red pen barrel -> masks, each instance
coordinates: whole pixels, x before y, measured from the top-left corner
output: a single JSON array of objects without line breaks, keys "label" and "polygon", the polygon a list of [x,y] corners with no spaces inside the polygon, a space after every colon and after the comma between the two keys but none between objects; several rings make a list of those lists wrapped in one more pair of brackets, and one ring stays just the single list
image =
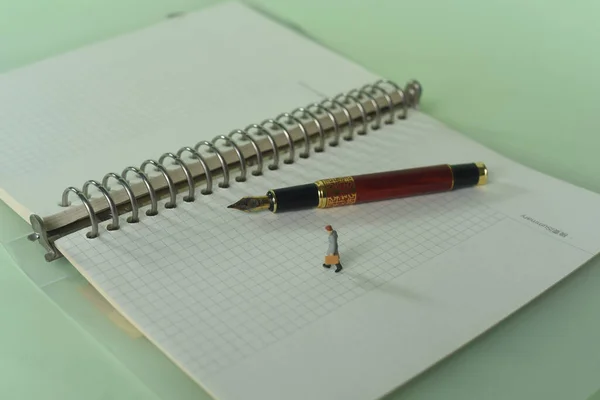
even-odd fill
[{"label": "red pen barrel", "polygon": [[377,201],[442,192],[485,184],[487,180],[487,169],[485,164],[479,162],[463,164],[444,164],[360,175],[319,180],[313,185],[301,189],[307,191],[314,192],[316,196],[309,194],[305,195],[300,193],[297,188],[283,189],[293,192],[286,197],[294,199],[286,202],[298,207],[298,202],[302,201],[304,206],[310,207],[315,205],[319,208],[328,208]]},{"label": "red pen barrel", "polygon": [[353,176],[356,194],[355,204],[374,201],[378,201],[447,191],[452,190],[454,185],[454,181],[452,167],[446,164],[422,167],[401,170]]}]

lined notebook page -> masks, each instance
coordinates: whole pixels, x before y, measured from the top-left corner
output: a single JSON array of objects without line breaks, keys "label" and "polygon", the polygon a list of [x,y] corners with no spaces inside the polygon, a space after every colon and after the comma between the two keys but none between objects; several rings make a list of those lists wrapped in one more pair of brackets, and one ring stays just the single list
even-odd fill
[{"label": "lined notebook page", "polygon": [[[57,245],[76,267],[126,316],[193,379],[218,399],[361,399],[378,398],[457,349],[519,308],[598,252],[600,244],[588,238],[597,234],[600,211],[598,196],[553,180],[514,164],[456,134],[416,111],[408,119],[332,149],[241,183],[234,182],[231,187],[170,210],[162,208],[158,217],[145,217],[138,225],[125,224],[122,230],[110,232],[103,229],[98,239],[86,239],[84,230],[58,240]],[[264,194],[268,189],[310,182],[318,179],[440,163],[458,163],[485,160],[491,171],[489,186],[454,192],[326,210],[311,210],[286,214],[248,214],[225,208],[243,196]],[[325,224],[330,224],[338,231],[340,256],[345,269],[338,274],[321,266],[328,246]],[[564,202],[576,204],[577,211],[561,212]]]},{"label": "lined notebook page", "polygon": [[91,45],[0,76],[0,158],[4,161],[0,173],[0,197],[28,221],[30,213],[47,216],[64,210],[58,204],[64,189],[70,186],[80,187],[89,179],[101,180],[107,172],[120,173],[127,166],[138,166],[146,159],[198,143],[263,120],[312,102],[323,92],[329,96],[356,88],[377,78],[370,72],[239,3],[226,2],[178,18],[167,20],[135,32]]}]

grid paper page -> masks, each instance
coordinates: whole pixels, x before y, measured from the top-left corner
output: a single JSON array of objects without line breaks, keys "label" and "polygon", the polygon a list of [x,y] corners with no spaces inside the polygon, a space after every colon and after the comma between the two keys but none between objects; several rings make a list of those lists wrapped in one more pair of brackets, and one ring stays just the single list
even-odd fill
[{"label": "grid paper page", "polygon": [[[80,187],[89,179],[101,180],[107,172],[119,173],[127,166],[138,166],[145,160],[222,135],[311,103],[321,97],[314,88],[330,96],[351,90],[378,79],[373,73],[237,2],[226,2],[64,54],[0,76],[0,158],[4,161],[0,173],[0,197],[27,221],[32,212],[44,217],[65,210],[58,206],[63,190],[70,186]],[[335,74],[324,73],[323,64]]]},{"label": "grid paper page", "polygon": [[[162,210],[159,217],[148,218],[115,232],[102,231],[98,239],[88,240],[81,231],[58,241],[59,248],[130,319],[173,360],[217,398],[358,399],[380,396],[427,366],[422,363],[442,358],[462,340],[471,340],[474,331],[486,329],[516,305],[510,295],[495,292],[510,282],[512,292],[531,297],[568,268],[574,268],[592,254],[566,243],[566,239],[543,230],[533,229],[496,201],[503,195],[483,188],[326,210],[312,210],[286,214],[247,214],[225,208],[244,195],[264,194],[268,189],[333,177],[445,162],[472,162],[483,156],[493,164],[500,164],[499,157],[460,138],[416,112],[409,119],[311,157],[243,183],[235,183],[193,203],[181,203],[176,210]],[[489,239],[499,235],[543,251],[544,275],[531,283],[522,271],[517,285],[505,263],[519,264],[528,257],[499,242]],[[326,223],[337,229],[343,271],[338,274],[321,266],[327,247]],[[456,262],[456,256],[483,247],[481,239],[496,256]],[[480,274],[488,267],[476,268],[472,283],[460,268],[474,268],[505,257],[488,278]],[[490,309],[476,309],[479,298],[467,298],[490,285]],[[423,282],[411,284],[421,274],[429,274],[436,262],[448,267]],[[463,296],[471,302],[459,312],[450,306]],[[399,330],[403,333],[384,340],[381,332]],[[433,332],[427,328],[435,322],[446,328]],[[440,155],[450,148],[456,149],[448,160]],[[577,226],[563,226],[577,237]],[[369,307],[373,301],[383,302],[383,307]],[[419,311],[402,310],[409,303]],[[541,212],[539,205],[521,204]],[[368,358],[381,353],[371,365]],[[452,324],[452,318],[462,319],[461,323]],[[364,368],[349,367],[364,362]],[[398,293],[397,285],[408,285]],[[360,389],[350,382],[361,381]]]}]

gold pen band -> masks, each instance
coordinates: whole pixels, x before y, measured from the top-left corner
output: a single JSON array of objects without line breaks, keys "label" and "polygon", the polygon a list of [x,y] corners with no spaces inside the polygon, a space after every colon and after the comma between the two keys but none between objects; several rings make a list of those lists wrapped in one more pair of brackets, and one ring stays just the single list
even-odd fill
[{"label": "gold pen band", "polygon": [[348,176],[346,177],[335,178],[319,180],[315,182],[318,192],[318,208],[328,208],[355,204],[357,199],[356,186],[353,177]]},{"label": "gold pen band", "polygon": [[478,167],[479,177],[477,185],[483,185],[487,183],[488,173],[488,171],[486,165],[482,162],[477,162],[474,164]]}]

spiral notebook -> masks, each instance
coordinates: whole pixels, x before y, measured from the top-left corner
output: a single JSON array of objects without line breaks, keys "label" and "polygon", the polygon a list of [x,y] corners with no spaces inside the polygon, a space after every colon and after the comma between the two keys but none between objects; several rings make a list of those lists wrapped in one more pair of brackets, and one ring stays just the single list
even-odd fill
[{"label": "spiral notebook", "polygon": [[[2,199],[32,224],[32,240],[45,248],[48,262],[65,256],[112,305],[200,386],[217,399],[376,399],[397,388],[480,335],[560,281],[599,252],[600,196],[517,164],[444,125],[419,110],[419,102],[426,92],[419,81],[392,82],[371,72],[244,5],[229,2],[177,18],[0,76],[0,119],[2,123]],[[308,210],[284,214],[248,214],[226,207],[245,195],[262,195],[269,189],[311,182],[320,179],[436,164],[484,161],[489,169],[488,185],[446,193],[322,210]],[[337,230],[343,271],[336,273],[321,266],[328,244],[324,226],[330,224]]]}]

